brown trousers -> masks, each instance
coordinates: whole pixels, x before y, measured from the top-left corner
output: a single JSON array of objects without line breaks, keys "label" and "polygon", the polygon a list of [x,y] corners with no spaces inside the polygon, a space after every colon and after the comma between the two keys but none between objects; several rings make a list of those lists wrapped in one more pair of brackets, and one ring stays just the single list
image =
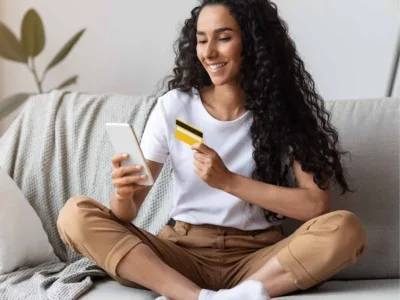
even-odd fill
[{"label": "brown trousers", "polygon": [[161,260],[195,283],[200,287],[215,290],[234,287],[258,270],[275,256],[286,271],[290,272],[295,284],[301,289],[305,290],[324,282],[336,273],[350,264],[355,263],[357,258],[365,249],[366,236],[363,224],[353,213],[346,211],[335,211],[310,220],[297,229],[291,236],[284,238],[278,227],[254,231],[243,231],[238,229],[213,225],[192,225],[178,220],[173,228],[167,224],[156,236],[131,224],[122,224],[107,207],[88,197],[77,196],[70,198],[60,213],[58,220],[58,229],[62,239],[75,251],[84,255],[95,263],[121,284],[138,288],[145,288],[120,277],[116,272],[119,262],[138,244],[143,243],[150,247]]}]

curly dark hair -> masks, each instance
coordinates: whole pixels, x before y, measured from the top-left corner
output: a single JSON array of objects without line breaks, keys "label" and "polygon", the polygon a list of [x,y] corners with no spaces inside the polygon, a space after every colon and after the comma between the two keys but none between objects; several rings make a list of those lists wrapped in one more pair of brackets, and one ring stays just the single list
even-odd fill
[{"label": "curly dark hair", "polygon": [[[344,175],[345,171],[341,163],[341,156],[349,152],[340,150],[337,131],[330,123],[331,115],[325,110],[323,99],[317,94],[314,81],[306,70],[302,60],[297,52],[294,41],[289,36],[287,23],[279,17],[277,5],[268,0],[204,0],[191,11],[191,17],[185,21],[178,40],[174,44],[176,56],[173,74],[164,80],[164,85],[168,80],[168,90],[177,89],[190,93],[193,87],[200,89],[213,85],[211,79],[196,55],[196,40],[197,21],[201,10],[207,5],[221,5],[226,6],[241,28],[243,46],[240,85],[246,94],[244,108],[252,112],[253,119],[250,131],[254,150],[253,157],[256,166],[251,177],[259,181],[282,186],[293,186],[289,177],[289,170],[292,166],[294,159],[300,163],[303,171],[312,172],[314,181],[323,191],[328,188],[330,179],[339,184],[343,193],[350,191]],[[286,217],[266,211],[266,217],[270,222],[279,221]],[[281,164],[287,157],[289,163]]]}]

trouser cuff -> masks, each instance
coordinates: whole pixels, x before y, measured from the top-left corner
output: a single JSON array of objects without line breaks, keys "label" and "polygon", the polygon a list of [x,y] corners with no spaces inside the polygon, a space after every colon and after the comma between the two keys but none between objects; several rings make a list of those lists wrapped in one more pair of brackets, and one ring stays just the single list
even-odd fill
[{"label": "trouser cuff", "polygon": [[290,273],[293,279],[295,284],[302,290],[306,290],[318,283],[307,271],[301,264],[293,255],[290,250],[289,246],[284,247],[277,255],[278,260],[281,265],[286,271]]},{"label": "trouser cuff", "polygon": [[130,232],[126,232],[128,233],[122,235],[120,239],[111,247],[106,256],[104,262],[104,267],[107,272],[114,276],[119,276],[117,273],[117,269],[118,265],[123,258],[135,247],[143,242],[140,240],[133,238]]}]

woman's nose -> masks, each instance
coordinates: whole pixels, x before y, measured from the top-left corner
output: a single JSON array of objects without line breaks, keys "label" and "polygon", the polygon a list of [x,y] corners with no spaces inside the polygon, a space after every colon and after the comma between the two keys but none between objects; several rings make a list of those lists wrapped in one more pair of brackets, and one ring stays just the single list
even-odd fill
[{"label": "woman's nose", "polygon": [[207,43],[204,53],[204,57],[207,58],[212,58],[217,56],[218,54],[218,52],[214,43],[212,42],[208,42],[210,43]]}]

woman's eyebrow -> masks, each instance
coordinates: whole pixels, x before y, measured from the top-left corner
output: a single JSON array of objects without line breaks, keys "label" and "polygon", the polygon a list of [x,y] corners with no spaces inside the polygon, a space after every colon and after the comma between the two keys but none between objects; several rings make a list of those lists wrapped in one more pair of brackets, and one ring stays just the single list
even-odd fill
[{"label": "woman's eyebrow", "polygon": [[[227,31],[233,31],[233,29],[228,27],[222,27],[224,28],[219,28],[214,30],[214,33],[219,33]],[[197,35],[205,35],[205,32],[201,31],[197,31],[196,34]]]}]

